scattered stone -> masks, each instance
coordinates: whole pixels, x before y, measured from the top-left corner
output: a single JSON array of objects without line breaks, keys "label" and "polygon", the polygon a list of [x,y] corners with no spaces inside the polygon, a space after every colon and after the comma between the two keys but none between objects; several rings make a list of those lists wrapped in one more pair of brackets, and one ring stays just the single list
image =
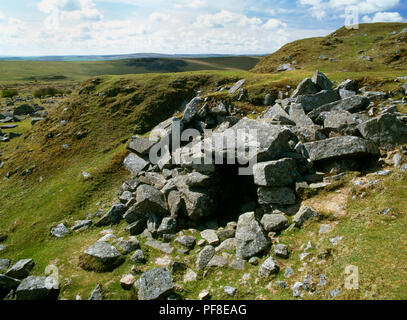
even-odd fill
[{"label": "scattered stone", "polygon": [[116,243],[116,246],[123,251],[124,254],[128,254],[134,251],[139,248],[139,242],[136,237],[132,237],[128,240],[121,240]]},{"label": "scattered stone", "polygon": [[82,230],[87,229],[93,224],[93,221],[91,220],[79,220],[81,221],[76,221],[74,226],[71,229],[71,231],[78,231]]},{"label": "scattered stone", "polygon": [[136,175],[145,169],[149,164],[149,162],[140,157],[134,153],[130,153],[125,159],[124,162],[124,166],[131,174]]},{"label": "scattered stone", "polygon": [[174,286],[170,271],[168,267],[159,268],[150,270],[142,274],[139,280],[135,283],[138,290],[138,300],[156,300],[164,298],[168,296],[173,290]]},{"label": "scattered stone", "polygon": [[205,230],[200,233],[202,238],[206,240],[209,245],[215,246],[219,243],[219,239],[215,231],[213,230],[207,229],[209,230]]},{"label": "scattered stone", "polygon": [[292,288],[293,297],[296,297],[297,298],[302,296],[303,284],[302,282],[297,282],[292,286],[291,290]]},{"label": "scattered stone", "polygon": [[146,261],[143,251],[140,249],[139,249],[135,251],[131,258],[132,261],[136,263],[144,264]]},{"label": "scattered stone", "polygon": [[193,270],[189,269],[188,270],[185,275],[183,281],[184,283],[195,282],[197,279],[197,275]]},{"label": "scattered stone", "polygon": [[333,238],[329,239],[330,243],[331,242],[333,246],[337,246],[339,243],[343,238],[342,236],[340,236]]},{"label": "scattered stone", "polygon": [[264,234],[264,231],[260,223],[256,220],[254,212],[246,213],[240,216],[238,222],[236,234],[236,257],[240,259],[247,260],[256,255],[262,253],[266,251],[270,248],[271,242],[269,238]]},{"label": "scattered stone", "polygon": [[278,274],[280,268],[275,260],[271,257],[270,257],[260,266],[258,274],[261,277],[268,277],[272,275],[273,274]]},{"label": "scattered stone", "polygon": [[208,264],[211,260],[215,254],[215,250],[213,246],[207,245],[209,246],[205,246],[199,253],[196,262],[196,266],[198,270],[203,270]]},{"label": "scattered stone", "polygon": [[31,259],[24,259],[19,261],[10,268],[5,274],[7,276],[11,278],[13,278],[21,280],[27,277],[28,276],[35,265],[34,261]]},{"label": "scattered stone", "polygon": [[134,276],[130,274],[125,274],[127,275],[123,275],[120,281],[121,287],[125,290],[130,290],[136,281]]},{"label": "scattered stone", "polygon": [[83,269],[89,271],[105,272],[113,270],[116,267],[123,262],[121,258],[122,256],[120,252],[113,246],[105,242],[97,242],[91,246],[84,251],[84,255],[81,255],[79,261],[79,266]]},{"label": "scattered stone", "polygon": [[280,214],[267,214],[265,215],[264,215],[261,221],[261,223],[263,226],[266,232],[279,232],[282,230],[286,229],[288,226],[288,220],[284,215]]},{"label": "scattered stone", "polygon": [[289,186],[293,184],[299,177],[297,170],[296,160],[292,159],[280,159],[282,160],[267,162],[259,163],[255,164],[253,168],[254,180],[255,184],[265,187],[276,187]]},{"label": "scattered stone", "polygon": [[64,224],[60,224],[55,227],[51,228],[51,234],[56,237],[58,238],[62,238],[63,237],[69,233],[69,231],[65,225]]},{"label": "scattered stone", "polygon": [[281,244],[277,244],[273,246],[274,252],[276,256],[286,259],[288,258],[290,253],[289,254],[289,249],[287,245]]},{"label": "scattered stone", "polygon": [[236,295],[237,291],[237,289],[233,287],[227,286],[225,286],[224,289],[224,291],[228,296],[233,297]]},{"label": "scattered stone", "polygon": [[207,265],[208,267],[217,268],[221,268],[227,265],[228,263],[228,258],[227,260],[224,256],[214,255],[210,261],[209,261]]},{"label": "scattered stone", "polygon": [[190,250],[194,248],[196,243],[196,238],[192,236],[178,236],[174,241],[174,242],[179,244],[185,247]]},{"label": "scattered stone", "polygon": [[20,281],[16,279],[0,274],[0,300],[3,300],[12,290],[16,290],[19,285],[20,285]]},{"label": "scattered stone", "polygon": [[145,245],[155,249],[163,252],[167,254],[171,254],[174,250],[174,249],[170,244],[164,243],[160,241],[156,240],[149,240],[145,242]]},{"label": "scattered stone", "polygon": [[294,205],[296,202],[296,197],[294,192],[291,188],[285,187],[260,187],[258,190],[258,200],[259,204],[264,205]]},{"label": "scattered stone", "polygon": [[284,273],[284,277],[286,278],[290,278],[293,274],[294,276],[294,271],[290,266],[288,267],[287,267]]},{"label": "scattered stone", "polygon": [[24,279],[18,287],[15,293],[16,295],[16,300],[57,300],[60,291],[58,283],[52,278],[48,277],[39,277],[31,276]]},{"label": "scattered stone", "polygon": [[206,289],[200,292],[198,297],[200,301],[201,300],[209,300],[211,297],[210,293],[208,289]]},{"label": "scattered stone", "polygon": [[332,298],[336,298],[341,292],[339,289],[335,289],[331,291],[330,290],[330,295]]},{"label": "scattered stone", "polygon": [[320,236],[331,231],[332,229],[331,225],[327,224],[322,224],[320,227],[318,234]]}]

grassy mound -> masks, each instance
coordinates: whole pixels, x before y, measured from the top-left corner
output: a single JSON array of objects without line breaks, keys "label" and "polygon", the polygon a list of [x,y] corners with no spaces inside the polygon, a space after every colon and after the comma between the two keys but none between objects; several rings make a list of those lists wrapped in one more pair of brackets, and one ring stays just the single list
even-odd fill
[{"label": "grassy mound", "polygon": [[[251,71],[261,73],[267,73],[276,72],[278,67],[283,64],[296,62],[293,67],[297,66],[305,70],[313,70],[317,69],[329,72],[337,71],[348,72],[362,72],[400,70],[406,70],[407,56],[407,33],[400,33],[403,29],[407,27],[407,23],[376,23],[372,24],[361,24],[359,30],[349,30],[344,27],[325,37],[312,38],[295,41],[286,45],[276,52],[262,59]],[[362,56],[370,56],[373,61],[368,61],[362,58]],[[335,59],[333,62],[329,59]]]}]

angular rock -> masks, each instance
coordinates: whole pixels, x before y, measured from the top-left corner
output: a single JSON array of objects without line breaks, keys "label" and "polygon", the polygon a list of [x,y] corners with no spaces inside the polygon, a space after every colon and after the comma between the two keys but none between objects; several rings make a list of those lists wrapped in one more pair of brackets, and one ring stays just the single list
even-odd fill
[{"label": "angular rock", "polygon": [[193,249],[195,246],[196,242],[196,238],[192,236],[180,236],[175,239],[175,243],[179,244],[187,248],[188,249]]},{"label": "angular rock", "polygon": [[62,238],[63,237],[69,233],[69,231],[65,225],[64,224],[60,224],[55,227],[51,228],[51,231],[50,231],[52,235],[58,238]]},{"label": "angular rock", "polygon": [[157,231],[158,235],[169,234],[171,234],[175,232],[177,227],[177,220],[173,217],[166,217],[164,218],[163,218],[159,227]]},{"label": "angular rock", "polygon": [[170,271],[168,267],[164,267],[150,270],[142,274],[142,275],[136,284],[138,291],[138,300],[156,300],[164,298],[170,294],[174,287],[174,286]]},{"label": "angular rock", "polygon": [[333,86],[333,83],[321,72],[317,70],[312,79],[312,81],[316,86],[319,90],[331,90]]},{"label": "angular rock", "polygon": [[236,249],[236,244],[237,242],[235,238],[229,238],[224,241],[218,246],[215,249],[216,252],[231,251],[235,251]]},{"label": "angular rock", "polygon": [[292,159],[287,158],[276,161],[264,162],[255,164],[253,167],[254,181],[256,185],[273,187],[288,186],[293,185],[296,180],[300,178],[297,168],[296,161]]},{"label": "angular rock", "polygon": [[279,232],[282,230],[286,229],[288,226],[288,220],[284,215],[280,214],[267,214],[262,217],[262,218],[261,222],[266,232]]},{"label": "angular rock", "polygon": [[185,275],[183,279],[183,282],[186,283],[192,282],[196,281],[198,276],[193,270],[189,269],[188,270]]},{"label": "angular rock", "polygon": [[243,86],[246,81],[247,80],[244,79],[240,80],[235,84],[233,86],[229,91],[229,94],[233,94]]},{"label": "angular rock", "polygon": [[278,104],[275,104],[275,105],[267,109],[265,113],[263,114],[262,118],[265,119],[269,119],[276,120],[277,117],[284,117],[288,119],[289,117],[288,113]]},{"label": "angular rock", "polygon": [[131,207],[124,215],[124,219],[129,223],[133,223],[143,217],[146,217],[148,213],[155,214],[159,216],[165,215],[168,211],[168,207],[163,193],[151,186],[147,185],[142,185],[137,188],[136,195],[136,204]]},{"label": "angular rock", "polygon": [[94,225],[97,227],[106,226],[110,224],[115,224],[119,223],[123,216],[126,210],[126,206],[122,204],[114,204],[108,212],[100,218],[100,220]]},{"label": "angular rock", "polygon": [[7,271],[9,269],[11,262],[9,259],[0,259],[0,273]]},{"label": "angular rock", "polygon": [[301,104],[305,112],[307,113],[314,110],[318,110],[322,106],[332,103],[338,103],[341,98],[337,90],[324,90],[312,95],[304,95],[300,96],[295,99],[295,103]]},{"label": "angular rock", "polygon": [[192,172],[194,173],[189,174],[187,178],[186,183],[188,186],[192,188],[197,187],[207,187],[210,185],[211,181],[211,176],[205,175],[201,173],[197,172]]},{"label": "angular rock", "polygon": [[175,249],[168,244],[157,240],[147,240],[149,241],[145,242],[145,245],[155,249],[163,252],[167,254],[171,254],[173,251]]},{"label": "angular rock", "polygon": [[260,223],[256,220],[254,212],[242,214],[239,218],[236,233],[236,258],[247,260],[256,255],[262,253],[266,251],[270,248],[271,243],[270,239],[266,236],[262,227]]},{"label": "angular rock", "polygon": [[339,84],[340,85],[336,88],[340,90],[342,90],[340,89],[356,92],[358,92],[358,84],[352,80],[350,79],[348,79]]},{"label": "angular rock", "polygon": [[225,103],[219,102],[217,105],[210,110],[210,114],[214,116],[215,117],[220,116],[224,116],[228,115],[228,110],[224,104]]},{"label": "angular rock", "polygon": [[281,244],[277,244],[273,246],[274,254],[279,257],[282,258],[287,259],[289,256],[289,249],[287,245]]},{"label": "angular rock", "polygon": [[13,111],[13,115],[15,116],[19,116],[30,115],[34,113],[35,111],[31,106],[27,104],[24,104],[18,107]]},{"label": "angular rock", "polygon": [[144,138],[136,136],[132,137],[127,147],[129,150],[141,156],[146,156],[149,154],[150,150],[157,142],[157,140],[153,140],[149,138]]},{"label": "angular rock", "polygon": [[345,136],[307,143],[304,144],[304,155],[312,161],[317,161],[347,157],[370,156],[377,156],[379,152],[378,148],[374,142],[360,138],[351,136]]},{"label": "angular rock", "polygon": [[78,220],[80,221],[76,221],[74,226],[71,229],[71,231],[77,231],[89,228],[93,223],[93,221],[91,220]]},{"label": "angular rock", "polygon": [[316,87],[314,83],[311,79],[307,78],[308,79],[304,79],[297,87],[291,96],[291,98],[295,98],[299,96],[306,95],[310,95],[314,94],[318,92],[318,88]]},{"label": "angular rock", "polygon": [[294,205],[296,202],[296,197],[294,192],[291,188],[285,187],[260,187],[258,190],[258,200],[259,204],[264,205],[262,204],[269,205],[273,204],[278,205]]},{"label": "angular rock", "polygon": [[131,262],[132,261],[136,263],[141,263],[141,264],[146,262],[146,260],[143,251],[140,249],[139,249],[135,251],[131,258]]},{"label": "angular rock", "polygon": [[358,128],[364,138],[373,141],[380,147],[386,149],[392,149],[397,146],[407,143],[407,124],[404,122],[398,119],[396,115],[390,114],[385,114],[378,117],[367,121],[359,125]]},{"label": "angular rock", "polygon": [[322,112],[339,111],[347,111],[351,113],[354,113],[366,110],[370,103],[366,97],[356,95],[348,98],[336,101],[331,103],[324,104],[308,113],[308,117],[315,121]]},{"label": "angular rock", "polygon": [[34,261],[31,259],[24,259],[19,261],[10,268],[5,274],[6,276],[17,279],[21,280],[27,277],[28,276],[35,265]]},{"label": "angular rock", "polygon": [[210,261],[209,261],[207,265],[208,267],[217,268],[221,268],[227,265],[228,264],[228,260],[224,257],[219,255],[214,255]]},{"label": "angular rock", "polygon": [[120,252],[113,246],[105,242],[97,242],[94,244],[86,249],[84,253],[95,259],[105,265],[114,265],[119,259],[122,256]]},{"label": "angular rock", "polygon": [[181,189],[181,194],[185,204],[186,213],[188,217],[192,220],[196,221],[206,217],[211,216],[214,212],[215,208],[213,199],[203,190],[194,189],[194,191],[188,188]]},{"label": "angular rock", "polygon": [[146,219],[144,218],[140,219],[139,219],[132,223],[130,225],[126,227],[126,232],[127,230],[130,234],[131,235],[138,235],[142,233],[146,227]]},{"label": "angular rock", "polygon": [[121,240],[116,243],[116,246],[124,252],[124,254],[128,254],[134,251],[139,248],[139,242],[136,237],[132,237],[128,240]]},{"label": "angular rock", "polygon": [[209,245],[215,246],[219,243],[219,239],[215,231],[213,230],[207,229],[209,230],[205,230],[200,233],[202,238],[206,240]]},{"label": "angular rock", "polygon": [[134,153],[131,153],[125,158],[124,162],[124,166],[131,174],[136,175],[148,167],[149,163],[149,162],[140,157]]},{"label": "angular rock", "polygon": [[305,206],[307,207],[302,207],[297,214],[293,217],[293,221],[296,226],[300,228],[306,221],[314,217],[317,218],[319,217],[319,213],[312,208]]},{"label": "angular rock", "polygon": [[274,274],[278,274],[280,269],[280,268],[275,260],[271,257],[269,257],[260,267],[258,273],[259,277],[269,277]]},{"label": "angular rock", "polygon": [[57,300],[60,290],[58,285],[55,280],[49,277],[41,277],[31,276],[24,279],[18,287],[16,291],[16,300]]},{"label": "angular rock", "polygon": [[131,274],[125,274],[127,275],[123,275],[120,281],[120,283],[121,287],[125,290],[130,290],[134,284],[136,280],[134,276]]},{"label": "angular rock", "polygon": [[99,283],[92,292],[90,296],[89,300],[98,301],[100,301],[104,299],[104,294],[103,289],[101,284]]},{"label": "angular rock", "polygon": [[186,124],[187,123],[191,122],[194,117],[197,116],[198,113],[200,109],[200,105],[204,102],[202,98],[198,97],[196,97],[190,101],[187,105],[183,115],[182,122]]},{"label": "angular rock", "polygon": [[199,270],[203,270],[208,264],[215,254],[215,250],[213,246],[207,245],[209,246],[205,246],[199,253],[197,257],[196,264],[197,269]]}]

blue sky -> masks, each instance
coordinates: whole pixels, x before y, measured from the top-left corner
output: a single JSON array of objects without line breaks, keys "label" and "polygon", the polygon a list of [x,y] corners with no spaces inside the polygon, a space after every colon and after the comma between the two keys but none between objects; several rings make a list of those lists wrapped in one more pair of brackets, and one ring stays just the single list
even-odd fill
[{"label": "blue sky", "polygon": [[344,25],[347,11],[356,12],[359,22],[407,22],[407,0],[298,0],[294,1],[278,0],[101,0],[0,0],[0,55],[29,56],[33,55],[108,54],[134,53],[139,52],[184,53],[263,54],[273,52],[286,43],[301,38],[326,35]]}]

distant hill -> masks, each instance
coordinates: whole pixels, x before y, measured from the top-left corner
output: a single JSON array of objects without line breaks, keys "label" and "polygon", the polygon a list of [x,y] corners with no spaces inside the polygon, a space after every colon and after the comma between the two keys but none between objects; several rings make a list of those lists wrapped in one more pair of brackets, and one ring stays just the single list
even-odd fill
[{"label": "distant hill", "polygon": [[0,56],[0,61],[47,61],[51,62],[62,61],[108,61],[112,60],[135,59],[151,58],[172,59],[188,59],[211,58],[234,57],[239,55],[217,54],[175,54],[145,53],[136,53],[134,54],[108,55],[77,55],[55,56],[30,56],[26,57],[16,56]]},{"label": "distant hill", "polygon": [[344,27],[325,37],[312,38],[295,41],[284,46],[276,52],[261,59],[260,61],[252,71],[258,73],[266,73],[277,72],[280,65],[285,64],[289,64],[292,69],[299,68],[307,70],[312,70],[319,69],[327,72],[334,71],[355,72],[372,71],[407,70],[407,23],[375,23],[373,24],[361,24],[359,30],[349,30]]}]

